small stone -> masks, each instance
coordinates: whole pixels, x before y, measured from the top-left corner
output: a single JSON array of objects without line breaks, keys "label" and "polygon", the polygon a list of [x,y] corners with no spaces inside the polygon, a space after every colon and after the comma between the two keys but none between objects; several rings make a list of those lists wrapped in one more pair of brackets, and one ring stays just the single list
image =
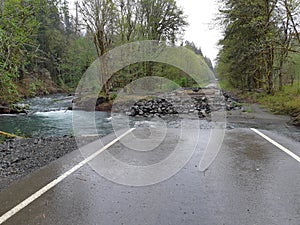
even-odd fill
[{"label": "small stone", "polygon": [[234,126],[229,125],[228,127],[227,125],[227,129],[231,130],[234,129]]}]

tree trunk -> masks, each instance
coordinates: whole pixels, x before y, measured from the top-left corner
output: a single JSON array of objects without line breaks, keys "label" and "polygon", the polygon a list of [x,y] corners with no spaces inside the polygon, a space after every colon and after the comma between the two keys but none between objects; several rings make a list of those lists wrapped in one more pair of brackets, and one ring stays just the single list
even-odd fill
[{"label": "tree trunk", "polygon": [[283,78],[281,69],[278,76],[279,80],[279,91],[282,91],[283,87]]},{"label": "tree trunk", "polygon": [[274,47],[272,46],[268,46],[266,57],[266,65],[267,83],[267,93],[269,94],[273,94],[274,92],[274,88],[273,73],[274,55]]}]

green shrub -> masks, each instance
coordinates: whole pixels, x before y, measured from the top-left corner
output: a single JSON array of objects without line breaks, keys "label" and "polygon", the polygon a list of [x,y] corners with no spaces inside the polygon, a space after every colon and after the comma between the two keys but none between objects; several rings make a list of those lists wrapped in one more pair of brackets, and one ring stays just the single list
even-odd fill
[{"label": "green shrub", "polygon": [[259,98],[259,102],[270,109],[274,112],[278,114],[288,114],[294,116],[296,116],[300,114],[300,95],[296,87],[286,86],[285,86],[283,90],[283,91],[278,92],[271,96],[272,95],[265,95]]}]

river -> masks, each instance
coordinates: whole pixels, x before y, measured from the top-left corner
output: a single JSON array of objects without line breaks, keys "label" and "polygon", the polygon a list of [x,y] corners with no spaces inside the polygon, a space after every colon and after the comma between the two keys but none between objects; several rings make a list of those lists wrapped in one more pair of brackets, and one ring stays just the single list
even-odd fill
[{"label": "river", "polygon": [[[18,134],[22,136],[30,137],[45,136],[43,137],[52,136],[56,136],[73,135],[73,126],[72,122],[73,112],[67,109],[72,105],[72,98],[74,97],[60,94],[51,95],[42,97],[38,97],[26,100],[23,103],[30,105],[30,109],[28,114],[0,115],[0,130],[5,132]],[[112,132],[112,127],[110,117],[110,113],[104,112],[95,112],[95,118],[97,130],[99,135],[105,135]],[[94,112],[78,111],[85,117],[89,117],[94,116]],[[89,133],[89,127],[85,127],[84,133]]]}]

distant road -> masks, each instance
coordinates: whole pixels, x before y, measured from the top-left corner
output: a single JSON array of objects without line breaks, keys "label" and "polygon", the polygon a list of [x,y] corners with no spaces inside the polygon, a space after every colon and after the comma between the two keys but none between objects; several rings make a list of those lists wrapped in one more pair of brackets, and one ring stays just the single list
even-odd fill
[{"label": "distant road", "polygon": [[[209,137],[209,130],[201,130],[202,139],[191,159],[182,170],[168,180],[154,185],[143,187],[130,187],[114,183],[98,175],[86,162],[79,151],[75,151],[44,168],[34,173],[0,193],[1,215],[0,224],[27,224],[31,225],[42,224],[102,224],[106,225],[123,224],[168,224],[172,225],[181,224],[234,225],[238,224],[249,225],[258,224],[299,225],[300,217],[300,160],[300,143],[270,131],[258,130],[252,130],[248,128],[239,128],[226,131],[225,139],[220,152],[210,168],[204,173],[199,171],[198,166],[205,147],[205,142]],[[116,137],[112,135],[104,138],[105,144],[112,143],[106,148],[110,151],[122,151],[122,145],[118,140],[111,142]],[[27,205],[19,205],[24,199],[26,203],[33,201]],[[53,187],[48,185],[54,180]],[[60,182],[54,182],[60,176]],[[16,206],[15,211],[9,211]],[[51,187],[47,192],[47,188]]]}]

